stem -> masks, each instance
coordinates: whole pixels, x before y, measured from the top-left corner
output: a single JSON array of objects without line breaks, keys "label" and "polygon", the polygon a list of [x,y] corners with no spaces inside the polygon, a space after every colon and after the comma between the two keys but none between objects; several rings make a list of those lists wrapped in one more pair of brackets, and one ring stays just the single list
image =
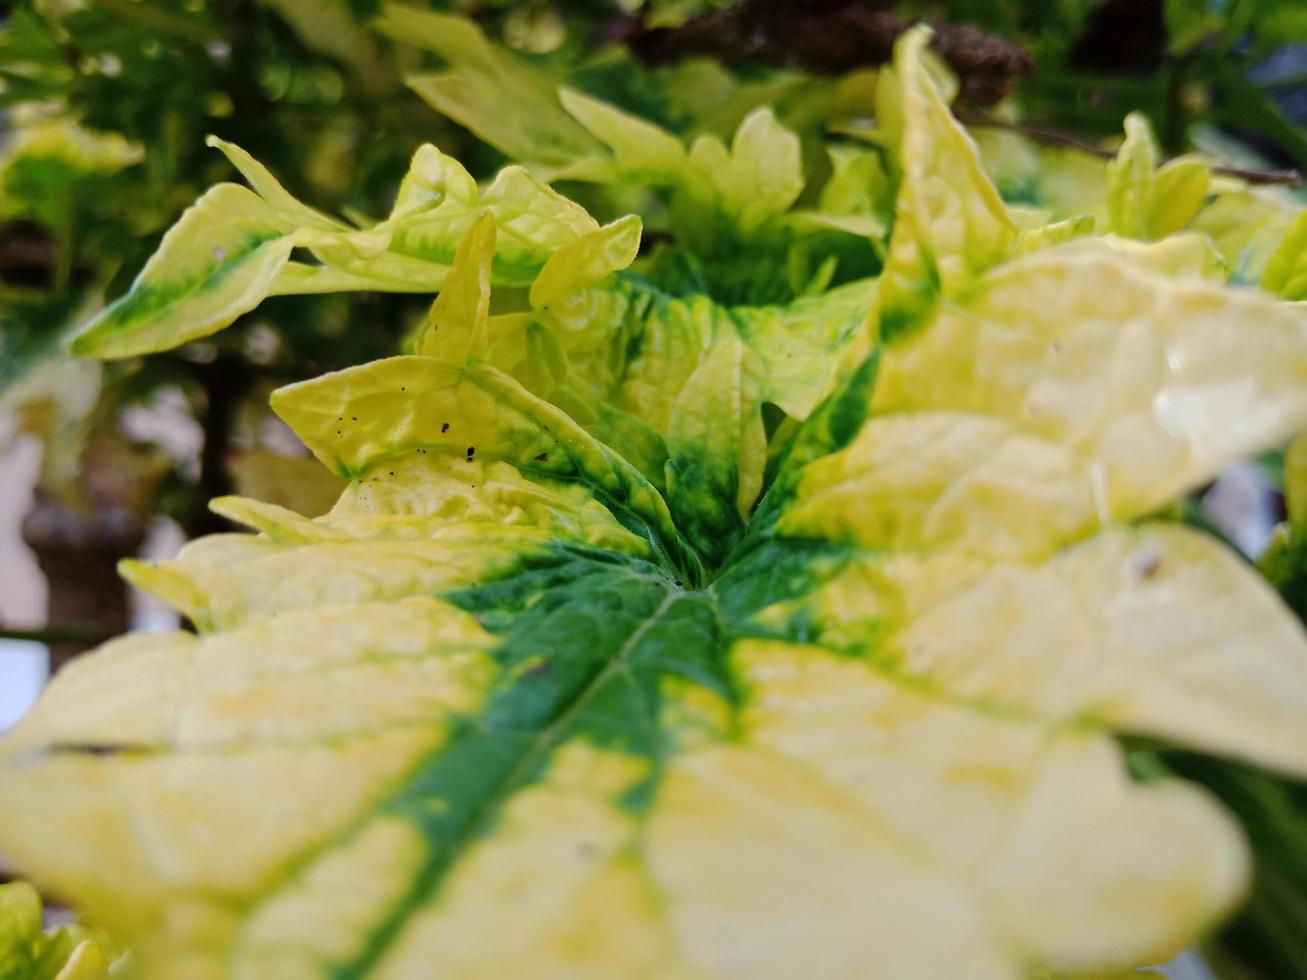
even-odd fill
[{"label": "stem", "polygon": [[[969,127],[1001,129],[1020,133],[1040,142],[1064,146],[1103,159],[1115,158],[1115,152],[1065,133],[1036,125],[985,118],[959,113],[958,119]],[[1215,174],[1239,178],[1249,183],[1262,185],[1281,184],[1297,188],[1305,182],[1302,173],[1295,169],[1262,170],[1223,165],[1213,165],[1210,170]]]},{"label": "stem", "polygon": [[1165,113],[1163,124],[1162,142],[1167,154],[1177,155],[1183,148],[1186,129],[1185,112],[1183,102],[1183,93],[1184,81],[1189,59],[1187,55],[1172,55],[1167,58]]},{"label": "stem", "polygon": [[71,625],[65,626],[24,629],[0,627],[0,640],[13,640],[54,644],[74,644],[91,646],[100,644],[111,638],[112,634],[94,626],[85,626]]},{"label": "stem", "polygon": [[240,359],[223,353],[211,363],[196,366],[196,379],[204,391],[207,404],[201,420],[204,439],[201,450],[200,471],[195,497],[184,525],[189,539],[224,530],[228,527],[223,520],[208,509],[208,501],[231,492],[231,482],[226,470],[225,460],[241,401],[247,391],[251,376]]}]

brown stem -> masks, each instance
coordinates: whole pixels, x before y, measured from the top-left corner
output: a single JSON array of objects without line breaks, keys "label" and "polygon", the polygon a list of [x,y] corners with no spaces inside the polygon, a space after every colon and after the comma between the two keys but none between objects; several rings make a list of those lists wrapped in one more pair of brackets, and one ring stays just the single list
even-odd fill
[{"label": "brown stem", "polygon": [[251,377],[245,363],[238,357],[223,353],[209,363],[196,366],[195,376],[205,394],[206,405],[201,418],[204,440],[201,450],[199,479],[192,505],[184,523],[188,538],[194,538],[228,529],[228,525],[207,507],[211,499],[233,492],[226,465],[226,458],[241,401],[247,392]]},{"label": "brown stem", "polygon": [[[1103,159],[1112,159],[1117,154],[1113,151],[1065,133],[1036,125],[973,116],[966,113],[958,113],[958,119],[969,127],[1001,129],[1020,133],[1040,142],[1064,146]],[[1253,184],[1265,185],[1280,184],[1296,187],[1303,186],[1304,177],[1297,169],[1264,170],[1222,165],[1213,165],[1210,170],[1216,174],[1238,178]]]},{"label": "brown stem", "polygon": [[[891,61],[895,40],[918,21],[887,11],[884,0],[746,0],[736,5],[709,11],[673,28],[647,28],[638,20],[628,23],[620,32],[636,56],[648,64],[662,64],[700,55],[729,61],[795,66],[820,74],[839,74],[858,68],[877,66]],[[1030,58],[1018,44],[988,34],[971,25],[940,21],[933,23],[932,45],[958,75],[963,99],[979,104],[993,104],[1006,95],[1015,79],[1034,70]]]}]

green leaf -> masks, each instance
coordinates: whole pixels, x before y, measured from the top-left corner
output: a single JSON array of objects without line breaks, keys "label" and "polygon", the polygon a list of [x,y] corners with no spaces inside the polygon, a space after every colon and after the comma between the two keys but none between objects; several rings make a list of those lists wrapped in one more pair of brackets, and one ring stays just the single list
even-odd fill
[{"label": "green leaf", "polygon": [[1241,189],[1237,191],[1219,194],[1192,222],[1191,228],[1208,236],[1221,254],[1225,256],[1235,281],[1253,284],[1258,283],[1264,275],[1268,261],[1280,244],[1301,209],[1263,190]]},{"label": "green leaf", "polygon": [[40,222],[61,239],[66,233],[66,227],[75,210],[78,193],[82,185],[90,185],[96,175],[112,175],[141,161],[142,149],[117,133],[102,133],[87,129],[66,118],[29,119],[20,111],[15,111],[15,132],[0,155],[0,218],[30,218]]},{"label": "green leaf", "polygon": [[1299,213],[1267,260],[1261,279],[1262,288],[1293,301],[1307,299],[1307,210]]},{"label": "green leaf", "polygon": [[[516,167],[484,188],[431,146],[420,150],[386,220],[353,229],[297,204],[256,162],[229,151],[257,191],[223,192],[250,210],[189,217],[120,306],[122,345],[168,343],[267,292],[367,287],[440,291],[411,352],[278,389],[271,404],[344,488],[330,511],[311,518],[272,502],[220,497],[213,509],[257,532],[200,538],[170,561],[125,563],[126,577],[174,605],[197,630],[124,637],[66,667],[0,749],[0,853],[137,949],[144,980],[249,978],[558,977],[749,978],[1118,976],[1182,950],[1234,908],[1249,883],[1249,853],[1235,821],[1209,796],[1176,779],[1135,780],[1118,739],[1137,734],[1307,777],[1307,635],[1282,598],[1221,542],[1160,516],[1235,459],[1279,444],[1307,425],[1307,310],[1263,292],[1226,287],[1222,258],[1201,233],[1178,231],[1157,242],[1090,234],[1084,219],[1019,228],[947,107],[950,87],[912,30],[880,87],[883,174],[862,158],[819,205],[836,217],[886,216],[888,181],[897,185],[885,276],[851,276],[793,205],[804,184],[795,138],[766,111],[748,111],[731,144],[710,135],[689,144],[593,101],[570,101],[607,144],[591,176],[657,179],[689,240],[640,261],[638,219],[600,223]],[[1148,231],[1182,226],[1201,173],[1138,167],[1138,139],[1113,173],[1118,215]],[[212,235],[243,220],[267,228],[278,259],[239,291],[223,284],[242,270],[203,259]],[[451,62],[494,78],[500,56],[462,22],[443,22],[433,45]],[[161,282],[177,284],[176,301],[151,321],[140,297]]]},{"label": "green leaf", "polygon": [[[485,300],[492,222],[468,229],[436,327],[471,339],[456,362],[420,355],[391,358],[279,390],[273,405],[322,461],[351,480],[332,511],[313,520],[254,500],[222,499],[215,507],[260,532],[200,539],[170,562],[128,565],[130,579],[176,604],[201,630],[124,638],[68,667],[0,748],[0,847],[43,884],[68,896],[139,949],[144,976],[405,977],[440,967],[449,976],[827,977],[894,973],[995,978],[1104,972],[1166,959],[1233,906],[1247,881],[1247,854],[1234,823],[1207,797],[1172,779],[1138,785],[1128,777],[1115,733],[1142,733],[1307,774],[1307,636],[1255,573],[1212,538],[1146,517],[1226,464],[1307,424],[1307,316],[1298,307],[1170,269],[1158,246],[1075,240],[987,269],[876,352],[859,326],[876,288],[864,283],[780,308],[725,309],[704,298],[663,297],[625,272],[632,228],[611,227],[559,259],[535,298],[584,293],[629,303],[621,317],[551,321],[545,306],[520,316],[558,339],[565,383],[588,387],[593,403],[644,421],[668,443],[666,493],[566,412],[482,359],[495,349]],[[759,448],[746,420],[761,399],[804,421],[761,435],[776,464],[761,505],[741,504]],[[705,532],[728,509],[737,525],[729,551]]]},{"label": "green leaf", "polygon": [[38,940],[41,934],[42,908],[39,896],[35,889],[25,883],[20,882],[0,886],[0,977],[26,977],[35,959]]},{"label": "green leaf", "polygon": [[561,106],[556,93],[563,80],[494,47],[475,23],[466,18],[387,3],[375,26],[384,34],[404,44],[415,45],[435,53],[449,66],[440,72],[413,74],[406,79],[415,92],[432,106],[512,158],[541,166],[547,171],[590,155],[600,146]]},{"label": "green leaf", "polygon": [[0,976],[8,980],[109,980],[111,962],[120,955],[104,937],[77,925],[64,925],[47,933],[42,931],[42,903],[36,890],[22,881],[0,886]]},{"label": "green leaf", "polygon": [[1116,156],[1107,166],[1107,230],[1130,238],[1147,239],[1161,238],[1188,227],[1206,201],[1211,179],[1210,167],[1196,159],[1178,158],[1158,167],[1159,150],[1146,117],[1139,113],[1131,113],[1125,120],[1126,137]]},{"label": "green leaf", "polygon": [[[167,234],[128,292],[87,324],[71,343],[72,352],[86,356],[121,357],[165,349],[218,332],[271,295],[365,289],[407,292],[436,291],[444,282],[464,233],[483,214],[494,216],[499,232],[491,273],[496,283],[528,286],[555,251],[599,227],[582,208],[515,167],[506,168],[482,191],[460,165],[428,144],[416,152],[389,216],[369,229],[354,229],[296,201],[269,171],[236,146],[212,139],[255,189],[222,183],[205,194]],[[308,249],[319,265],[290,261],[296,248]]]},{"label": "green leaf", "polygon": [[564,89],[558,95],[565,110],[588,132],[611,151],[617,172],[662,181],[680,179],[688,163],[688,157],[679,139],[661,128],[599,100],[575,91]]}]

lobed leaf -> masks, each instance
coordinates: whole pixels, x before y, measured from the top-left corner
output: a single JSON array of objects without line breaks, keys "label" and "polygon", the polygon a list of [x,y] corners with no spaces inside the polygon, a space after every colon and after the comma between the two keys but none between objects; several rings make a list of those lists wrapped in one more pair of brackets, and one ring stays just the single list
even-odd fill
[{"label": "lobed leaf", "polygon": [[[1215,540],[1155,516],[1229,462],[1307,428],[1307,315],[1300,307],[1214,281],[1210,247],[1191,234],[1153,244],[1109,238],[1024,242],[954,120],[914,31],[902,41],[885,99],[899,185],[887,274],[777,306],[727,306],[702,295],[671,295],[624,269],[636,252],[633,221],[598,227],[512,172],[496,193],[505,213],[464,220],[457,171],[430,156],[387,225],[336,240],[366,264],[428,216],[441,249],[459,231],[420,350],[280,389],[272,404],[315,454],[350,483],[330,512],[315,519],[239,497],[214,506],[259,532],[202,538],[169,562],[128,565],[129,578],[178,606],[200,631],[126,637],[67,667],[0,748],[0,847],[33,877],[139,948],[144,978],[441,976],[777,978],[1110,975],[1169,958],[1234,906],[1248,882],[1248,851],[1231,817],[1183,781],[1133,782],[1115,737],[1137,733],[1307,776],[1307,632],[1261,578]],[[532,285],[529,309],[491,315],[488,295],[500,259]],[[507,259],[510,238],[541,263]],[[861,327],[878,308],[879,337]],[[786,416],[769,428],[764,404]]]}]

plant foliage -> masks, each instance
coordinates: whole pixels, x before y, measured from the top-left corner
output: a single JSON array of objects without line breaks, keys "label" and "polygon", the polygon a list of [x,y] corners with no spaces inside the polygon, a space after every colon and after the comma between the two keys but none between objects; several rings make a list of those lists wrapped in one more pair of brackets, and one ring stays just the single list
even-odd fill
[{"label": "plant foliage", "polygon": [[[763,107],[746,111],[732,138],[684,138],[590,97],[564,90],[550,119],[569,132],[544,176],[652,191],[671,241],[641,256],[639,218],[590,214],[521,166],[482,185],[434,146],[420,148],[385,220],[347,223],[302,204],[240,148],[218,143],[250,184],[214,187],[174,227],[131,289],[77,338],[79,353],[116,358],[214,333],[273,293],[358,289],[440,293],[406,353],[278,389],[271,405],[347,488],[321,518],[244,498],[220,498],[216,511],[259,532],[202,538],[169,562],[126,564],[128,578],[174,604],[199,630],[120,639],[66,669],[0,749],[0,845],[31,877],[135,948],[145,977],[697,977],[1017,977],[1121,972],[1169,958],[1230,912],[1249,886],[1250,854],[1236,821],[1207,794],[1180,779],[1134,780],[1117,736],[1144,736],[1299,777],[1307,774],[1307,633],[1259,574],[1215,539],[1167,517],[1169,505],[1234,461],[1307,428],[1307,313],[1296,304],[1300,229],[1269,250],[1199,224],[1213,206],[1253,209],[1260,200],[1193,159],[1164,164],[1137,117],[1115,161],[1091,171],[1050,158],[1026,181],[1034,148],[991,141],[984,155],[948,109],[949,79],[914,30],[876,83],[876,144],[841,144],[820,187],[808,187],[800,138]],[[478,113],[494,91],[460,88]]]}]

